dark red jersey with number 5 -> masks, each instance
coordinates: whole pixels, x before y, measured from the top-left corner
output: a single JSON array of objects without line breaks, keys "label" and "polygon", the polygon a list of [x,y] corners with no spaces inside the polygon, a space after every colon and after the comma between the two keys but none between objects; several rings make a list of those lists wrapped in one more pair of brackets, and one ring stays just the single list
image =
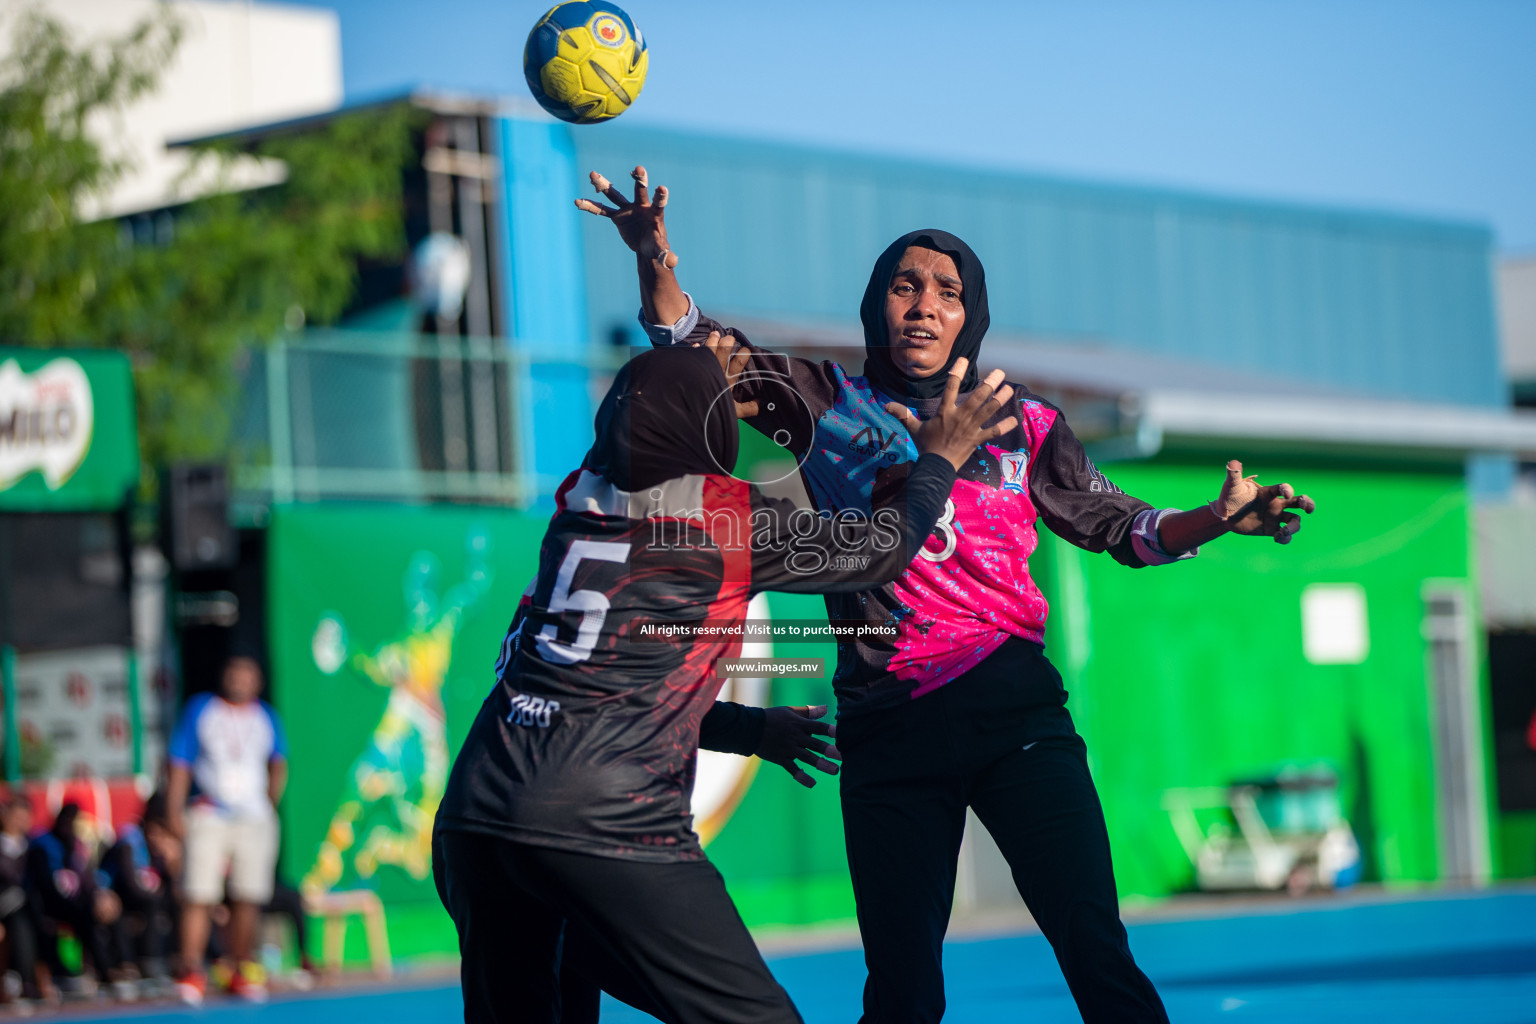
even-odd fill
[{"label": "dark red jersey with number 5", "polygon": [[538,575],[525,595],[504,642],[496,681],[456,761],[436,827],[490,833],[517,841],[600,855],[650,860],[680,860],[703,856],[688,813],[701,721],[721,686],[714,662],[740,649],[739,627],[751,596],[760,591],[855,592],[886,583],[900,574],[933,528],[953,484],[954,469],[943,457],[929,454],[893,470],[892,502],[863,514],[828,518],[784,500],[768,498],[743,480],[724,475],[687,474],[643,490],[624,491],[589,469],[572,474],[557,494],[557,508],[543,540]]}]

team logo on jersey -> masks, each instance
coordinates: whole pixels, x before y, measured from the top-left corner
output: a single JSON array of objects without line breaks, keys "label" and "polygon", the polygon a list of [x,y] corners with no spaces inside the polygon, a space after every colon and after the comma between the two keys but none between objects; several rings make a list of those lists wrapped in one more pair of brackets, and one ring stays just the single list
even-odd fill
[{"label": "team logo on jersey", "polygon": [[557,717],[561,707],[560,702],[541,697],[520,693],[511,698],[510,704],[511,711],[506,715],[506,721],[513,724],[543,728],[547,728],[554,722],[558,721]]},{"label": "team logo on jersey", "polygon": [[853,453],[883,459],[888,462],[896,462],[899,453],[888,450],[897,436],[897,429],[883,431],[877,427],[865,425],[853,436],[848,445],[848,450]]},{"label": "team logo on jersey", "polygon": [[627,33],[622,22],[617,18],[607,13],[596,16],[591,22],[589,27],[593,36],[599,44],[612,48],[617,48],[623,45],[627,38]]},{"label": "team logo on jersey", "polygon": [[1027,493],[1027,476],[1028,456],[1026,452],[1017,451],[1001,454],[998,457],[1001,473],[1001,488],[1022,495]]}]

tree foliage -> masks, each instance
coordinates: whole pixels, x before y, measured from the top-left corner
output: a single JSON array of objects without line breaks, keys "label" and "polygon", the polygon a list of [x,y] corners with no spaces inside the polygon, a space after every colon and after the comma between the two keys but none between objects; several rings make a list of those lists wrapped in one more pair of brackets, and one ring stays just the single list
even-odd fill
[{"label": "tree foliage", "polygon": [[288,172],[283,184],[244,192],[222,192],[172,208],[161,221],[170,228],[152,241],[139,241],[117,220],[85,221],[80,211],[133,169],[110,157],[97,134],[114,113],[155,88],[158,70],[171,61],[184,33],[167,4],[129,34],[96,46],[76,45],[60,24],[35,9],[19,17],[9,54],[0,59],[0,342],[38,347],[102,347],[125,351],[132,359],[140,405],[140,438],[145,461],[154,466],[172,459],[217,457],[224,451],[243,349],[274,337],[300,310],[307,322],[330,323],[344,311],[355,289],[358,258],[391,258],[404,250],[400,172],[411,152],[416,113],[404,104],[339,116],[314,129],[272,136],[244,149],[228,144],[204,146],[197,160],[225,174],[242,154],[282,161]]}]

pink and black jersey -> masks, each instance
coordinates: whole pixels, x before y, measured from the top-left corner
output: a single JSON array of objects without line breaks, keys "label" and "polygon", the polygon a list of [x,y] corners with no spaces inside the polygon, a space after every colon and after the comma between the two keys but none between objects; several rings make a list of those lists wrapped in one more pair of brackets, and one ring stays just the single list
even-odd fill
[{"label": "pink and black jersey", "polygon": [[[906,571],[892,583],[827,597],[828,617],[896,625],[896,640],[865,639],[840,645],[834,684],[841,716],[857,715],[923,695],[960,677],[1014,638],[1042,644],[1048,604],[1030,574],[1028,561],[1038,545],[1037,523],[1043,521],[1055,534],[1091,552],[1109,552],[1119,563],[1136,568],[1175,561],[1157,542],[1157,524],[1166,513],[1122,492],[1096,468],[1056,407],[1015,382],[1011,412],[1020,426],[977,451],[959,473],[932,535]],[[701,343],[712,331],[731,332],[754,353],[736,397],[758,402],[760,413],[748,423],[795,455],[812,504],[827,514],[845,509],[866,513],[880,499],[883,483],[916,456],[910,435],[883,407],[894,397],[879,391],[867,377],[848,375],[839,364],[793,358],[753,347],[741,333],[704,316],[691,303],[688,315],[672,327],[644,324],[655,345]],[[942,398],[897,398],[926,420]]]}]

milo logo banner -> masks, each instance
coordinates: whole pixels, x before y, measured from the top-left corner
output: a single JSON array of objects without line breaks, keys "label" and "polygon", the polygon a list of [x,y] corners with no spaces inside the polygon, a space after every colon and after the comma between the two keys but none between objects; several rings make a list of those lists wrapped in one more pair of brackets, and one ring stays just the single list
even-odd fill
[{"label": "milo logo banner", "polygon": [[138,478],[138,457],[131,377],[127,359],[120,354],[104,352],[58,353],[0,349],[0,508],[16,510],[98,510],[118,507]]},{"label": "milo logo banner", "polygon": [[[268,539],[269,628],[272,695],[290,742],[290,783],[283,802],[283,876],[311,892],[371,889],[386,901],[392,945],[401,953],[451,948],[452,932],[438,905],[431,875],[431,830],[452,760],[490,688],[502,638],[523,592],[534,574],[547,515],[491,509],[336,504],[276,506]],[[693,807],[696,824],[707,843],[729,832],[751,790],[767,781],[797,789],[783,769],[733,755],[711,753],[701,757]],[[749,703],[765,703],[769,688],[762,680],[743,680],[721,695]],[[824,796],[835,800],[835,781],[830,779]]]}]

